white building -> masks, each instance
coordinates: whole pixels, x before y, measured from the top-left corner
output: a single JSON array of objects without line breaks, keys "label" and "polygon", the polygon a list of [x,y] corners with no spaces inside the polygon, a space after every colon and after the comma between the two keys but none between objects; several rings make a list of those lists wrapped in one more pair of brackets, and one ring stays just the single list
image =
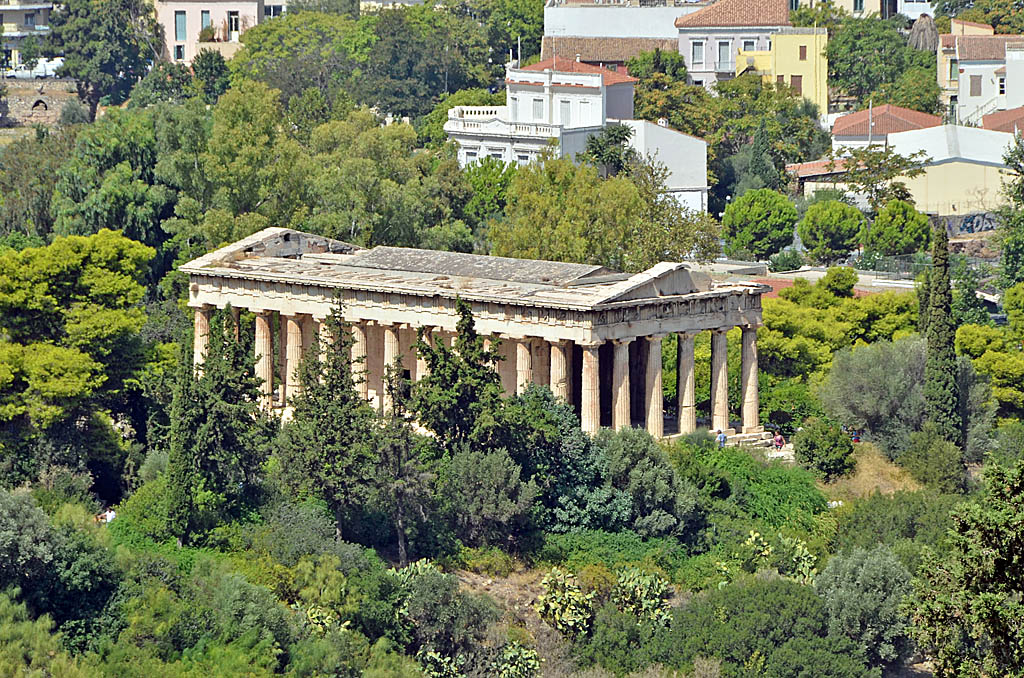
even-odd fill
[{"label": "white building", "polygon": [[49,17],[53,7],[53,2],[31,2],[20,0],[0,0],[0,52],[0,68],[13,68],[22,64],[21,46],[26,38],[34,37],[41,45],[49,33]]},{"label": "white building", "polygon": [[938,80],[956,121],[964,125],[978,125],[987,114],[1024,105],[1024,35],[970,35],[942,35],[938,52]]},{"label": "white building", "polygon": [[602,131],[608,124],[623,123],[634,129],[629,144],[642,155],[668,166],[668,190],[686,206],[695,209],[705,209],[707,204],[707,178],[706,141],[645,121],[633,120],[633,87],[636,79],[622,73],[560,57],[523,68],[508,68],[506,80],[506,106],[472,107],[462,106],[451,109],[444,128],[449,138],[457,143],[459,164],[465,166],[486,156],[521,165],[533,162],[547,148],[552,148],[559,157],[574,157],[585,150],[587,137]]}]

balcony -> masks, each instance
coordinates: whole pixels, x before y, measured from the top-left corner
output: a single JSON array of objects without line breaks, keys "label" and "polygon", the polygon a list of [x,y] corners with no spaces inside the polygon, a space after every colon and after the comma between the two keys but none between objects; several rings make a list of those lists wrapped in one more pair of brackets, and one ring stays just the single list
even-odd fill
[{"label": "balcony", "polygon": [[732,57],[726,60],[721,59],[715,62],[715,73],[722,73],[735,74],[736,64],[736,59]]},{"label": "balcony", "polygon": [[772,53],[769,51],[748,51],[740,50],[736,62],[736,75],[747,72],[753,72],[762,75],[771,75],[772,66],[771,62]]},{"label": "balcony", "polygon": [[3,36],[8,38],[15,37],[26,37],[31,35],[44,36],[49,32],[49,25],[32,25],[12,23],[2,23],[2,32]]},{"label": "balcony", "polygon": [[449,120],[472,120],[479,121],[495,119],[508,120],[508,106],[457,106],[449,110],[448,115]]}]

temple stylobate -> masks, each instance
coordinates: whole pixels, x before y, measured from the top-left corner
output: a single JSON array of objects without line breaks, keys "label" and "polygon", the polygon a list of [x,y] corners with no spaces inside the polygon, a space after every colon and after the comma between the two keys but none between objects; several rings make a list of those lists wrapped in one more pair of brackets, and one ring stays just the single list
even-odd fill
[{"label": "temple stylobate", "polygon": [[[653,436],[696,431],[698,418],[694,390],[694,336],[701,331],[711,331],[711,429],[730,431],[726,331],[742,327],[742,433],[759,433],[756,333],[761,323],[761,294],[769,289],[759,284],[719,284],[680,263],[660,263],[641,273],[625,275],[597,265],[561,263],[381,246],[365,250],[343,242],[283,228],[269,228],[181,266],[190,277],[189,304],[195,311],[195,361],[201,363],[206,350],[210,315],[215,308],[245,309],[255,314],[256,373],[262,380],[262,406],[287,410],[289,400],[299,391],[298,363],[339,298],[354,338],[352,350],[361,393],[377,407],[388,408],[382,387],[384,367],[399,358],[410,380],[422,379],[428,369],[412,348],[418,328],[425,329],[433,341],[453,341],[457,321],[456,298],[470,303],[477,331],[504,356],[497,369],[507,393],[523,392],[531,382],[544,385],[577,409],[583,430],[594,433],[602,426],[645,426]],[[678,420],[665,424],[662,389],[662,343],[670,336],[677,340]]]}]

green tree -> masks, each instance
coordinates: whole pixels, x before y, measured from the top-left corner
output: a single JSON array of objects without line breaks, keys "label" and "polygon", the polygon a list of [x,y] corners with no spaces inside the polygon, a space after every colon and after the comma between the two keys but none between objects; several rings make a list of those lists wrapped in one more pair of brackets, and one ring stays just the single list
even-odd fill
[{"label": "green tree", "polygon": [[883,148],[870,147],[830,151],[829,169],[841,169],[843,173],[843,181],[849,192],[866,196],[872,212],[877,213],[884,204],[896,200],[910,202],[910,193],[904,180],[917,177],[924,173],[922,166],[928,159],[923,150],[904,157],[887,146]]},{"label": "green tree", "polygon": [[825,601],[830,635],[846,636],[859,646],[869,666],[887,669],[898,665],[910,655],[911,649],[909,617],[900,608],[903,597],[911,592],[911,575],[886,545],[878,545],[870,549],[858,548],[833,556],[825,569],[815,581],[816,588]]},{"label": "green tree", "polygon": [[838,201],[827,201],[814,204],[807,211],[798,228],[798,232],[804,245],[808,250],[808,254],[816,263],[829,264],[846,257],[856,247],[858,238],[867,223],[865,217],[857,208]]},{"label": "green tree", "polygon": [[170,411],[170,428],[166,475],[167,479],[164,500],[168,532],[177,539],[179,547],[188,543],[192,534],[200,526],[196,516],[196,496],[200,489],[199,458],[196,442],[196,435],[205,417],[199,384],[191,358],[183,342],[180,353]]},{"label": "green tree", "polygon": [[501,219],[506,211],[509,189],[517,170],[515,164],[507,164],[492,157],[488,156],[464,169],[466,179],[472,189],[472,196],[464,209],[464,214],[475,229],[485,227],[491,219]]},{"label": "green tree", "polygon": [[894,82],[883,83],[871,96],[872,103],[877,106],[886,103],[931,114],[942,113],[941,93],[936,76],[934,63],[929,67],[916,66],[907,68]]},{"label": "green tree", "polygon": [[1014,0],[977,0],[969,4],[968,8],[956,15],[957,17],[965,20],[989,24],[994,28],[996,33],[1005,33],[1018,34],[1024,31],[1024,19],[1020,15],[1021,5]]},{"label": "green tree", "polygon": [[830,3],[820,3],[813,6],[802,6],[789,12],[790,21],[794,27],[823,27],[827,29],[830,36],[834,35],[836,31],[850,15],[843,7]]},{"label": "green tree", "polygon": [[641,52],[626,60],[626,67],[630,75],[641,80],[650,78],[655,74],[664,74],[676,82],[686,83],[687,71],[684,58],[676,51],[663,51],[658,48],[654,50]]},{"label": "green tree", "polygon": [[354,0],[299,0],[296,2],[292,2],[288,8],[289,12],[316,12],[346,16],[352,19],[359,19],[360,7],[358,2]]},{"label": "green tree", "polygon": [[41,41],[33,35],[29,35],[21,40],[19,44],[19,51],[22,64],[29,70],[35,70],[43,51],[43,45]]},{"label": "green tree", "polygon": [[905,39],[893,23],[874,16],[863,18],[846,18],[829,40],[825,51],[829,68],[829,82],[860,100],[871,92],[881,83],[891,83],[896,81],[908,66],[908,51],[915,51],[907,47]]},{"label": "green tree", "polygon": [[1023,639],[1024,623],[1021,584],[1024,578],[1019,557],[1022,535],[1017,525],[1024,516],[1019,498],[1024,491],[1024,463],[1011,468],[992,466],[985,471],[981,496],[953,510],[952,529],[941,552],[927,554],[904,610],[912,618],[914,638],[933,660],[937,676],[979,677],[989,675],[1017,675],[1024,669]]},{"label": "green tree", "polygon": [[898,460],[899,464],[908,470],[913,478],[924,485],[943,493],[955,493],[963,491],[966,483],[966,473],[962,454],[959,448],[943,436],[932,422],[928,421],[922,426],[922,430],[911,434],[909,447]]},{"label": "green tree", "polygon": [[184,101],[190,94],[190,86],[192,82],[192,75],[183,63],[164,61],[158,61],[146,75],[131,89],[131,97],[129,101],[129,108],[143,108],[164,102],[178,104]]},{"label": "green tree", "polygon": [[63,77],[74,78],[79,99],[88,107],[90,119],[95,119],[97,107],[103,97],[109,97],[116,102],[124,98],[138,79],[145,75],[147,60],[159,61],[162,40],[152,7],[143,0],[72,0],[55,9],[50,18],[49,51],[65,54],[65,60],[57,73]]},{"label": "green tree", "polygon": [[828,482],[835,480],[853,471],[856,465],[853,455],[853,446],[849,435],[843,431],[834,423],[823,418],[815,418],[806,421],[801,429],[793,436],[793,444],[795,455],[800,462],[812,468]]},{"label": "green tree", "polygon": [[367,401],[357,392],[350,355],[353,341],[340,309],[336,307],[327,319],[319,336],[305,353],[299,369],[299,380],[303,390],[292,401],[294,408],[292,419],[283,426],[279,440],[278,453],[283,475],[288,485],[301,493],[322,495],[335,516],[336,534],[340,539],[345,518],[368,501],[374,469],[372,449],[373,413]]},{"label": "green tree", "polygon": [[193,77],[203,93],[208,104],[214,104],[223,93],[227,91],[229,84],[229,73],[226,61],[219,52],[208,49],[201,49],[191,63]]},{"label": "green tree", "polygon": [[939,435],[952,442],[962,444],[963,440],[959,423],[955,349],[955,328],[952,317],[952,299],[948,263],[948,237],[944,228],[936,228],[933,233],[932,267],[929,278],[929,306],[926,338],[928,347],[924,391],[928,419],[936,425]]},{"label": "green tree", "polygon": [[1009,146],[1004,154],[1004,162],[1008,168],[1004,172],[1003,193],[1009,204],[1000,211],[1000,229],[998,235],[1000,250],[1000,282],[1004,289],[1024,280],[1024,141],[1018,136]]},{"label": "green tree", "polygon": [[0,149],[0,194],[4,195],[0,203],[0,235],[19,233],[42,238],[50,235],[53,225],[53,218],[50,206],[58,170],[66,161],[74,148],[75,129],[50,130],[44,137],[25,137],[16,144],[11,144]]},{"label": "green tree", "polygon": [[726,243],[726,253],[735,254],[749,253],[759,260],[768,258],[792,243],[794,227],[797,221],[797,212],[792,203],[782,194],[766,189],[759,189],[748,192],[727,206],[722,221],[723,233]]},{"label": "green tree", "polygon": [[751,157],[748,172],[758,178],[763,187],[775,190],[779,189],[779,173],[770,154],[770,147],[764,121],[762,118],[754,135],[751,146]]},{"label": "green tree", "polygon": [[489,53],[498,57],[494,62],[502,64],[510,53],[522,64],[527,63],[527,59],[540,54],[544,20],[543,13],[544,4],[542,0],[491,0],[474,3],[486,13],[485,24]]},{"label": "green tree", "polygon": [[629,146],[628,142],[633,132],[632,128],[624,124],[614,124],[605,127],[600,133],[588,136],[586,142],[584,156],[599,169],[603,177],[614,176],[626,169],[631,164],[637,162],[638,158],[636,150]]},{"label": "green tree", "polygon": [[931,231],[927,216],[919,212],[908,202],[901,200],[890,200],[880,209],[871,223],[865,225],[863,240],[868,251],[886,255],[895,255],[910,254],[921,250],[929,244]]}]

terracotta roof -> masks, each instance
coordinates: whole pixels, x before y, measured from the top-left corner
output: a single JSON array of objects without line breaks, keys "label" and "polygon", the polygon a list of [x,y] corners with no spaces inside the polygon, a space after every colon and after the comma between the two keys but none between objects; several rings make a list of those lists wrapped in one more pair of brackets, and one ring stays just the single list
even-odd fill
[{"label": "terracotta roof", "polygon": [[1016,131],[1024,132],[1024,107],[1000,111],[983,116],[982,121],[982,127],[987,130],[1006,132],[1012,133]]},{"label": "terracotta roof", "polygon": [[657,48],[667,52],[678,52],[678,39],[589,37],[553,36],[543,36],[541,56],[542,60],[550,59],[555,54],[574,59],[578,53],[582,61],[587,62],[620,63],[634,57],[640,53],[653,51]]},{"label": "terracotta roof", "polygon": [[555,72],[590,73],[599,73],[603,75],[603,82],[605,86],[627,83],[636,83],[637,79],[622,73],[598,66],[576,61],[570,58],[556,57],[544,60],[532,65],[524,67],[520,70],[541,72],[549,68]]},{"label": "terracotta roof", "polygon": [[[891,133],[942,125],[941,117],[889,104],[874,107],[869,116],[873,125],[872,136],[881,137]],[[839,117],[833,125],[832,133],[834,137],[846,136],[868,137],[869,111],[865,109],[857,112]]]},{"label": "terracotta roof", "polygon": [[1006,74],[1006,68],[1004,65],[1003,67],[997,68],[994,72],[995,75],[1000,76],[1000,75],[1005,76]]},{"label": "terracotta roof", "polygon": [[949,49],[953,48],[955,46],[956,38],[957,36],[950,34],[941,34],[940,37],[940,45],[942,48]]},{"label": "terracotta roof", "polygon": [[790,26],[788,0],[718,0],[712,4],[689,14],[680,17],[675,20],[675,26],[679,28],[734,26]]},{"label": "terracotta roof", "polygon": [[958,18],[954,18],[951,22],[951,26],[953,22],[966,26],[971,26],[986,29],[993,30],[993,27],[989,24],[964,20]]},{"label": "terracotta roof", "polygon": [[818,176],[842,173],[845,169],[846,160],[842,158],[836,160],[833,167],[829,167],[834,162],[830,159],[827,158],[818,160],[800,163],[786,164],[786,171],[794,175],[798,178],[804,178],[812,176]]},{"label": "terracotta roof", "polygon": [[967,60],[971,61],[988,60],[1005,60],[1005,47],[1008,42],[1024,42],[1024,35],[1010,35],[956,36],[958,45],[958,56],[961,61]]}]

